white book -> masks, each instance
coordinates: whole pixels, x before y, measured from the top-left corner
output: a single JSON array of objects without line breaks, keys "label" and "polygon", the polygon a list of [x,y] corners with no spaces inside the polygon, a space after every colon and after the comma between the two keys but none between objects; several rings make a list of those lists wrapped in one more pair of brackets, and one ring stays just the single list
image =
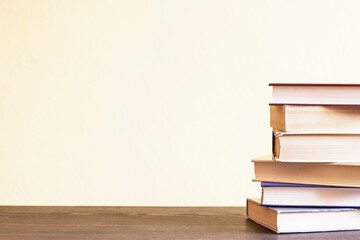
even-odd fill
[{"label": "white book", "polygon": [[329,186],[309,185],[297,184],[277,183],[261,182],[262,192],[261,205],[266,206],[279,206],[302,207],[356,207],[360,208],[360,188],[352,187],[335,187]]},{"label": "white book", "polygon": [[274,133],[273,148],[274,160],[284,162],[347,162],[345,163],[354,162],[360,162],[360,133],[309,133],[303,132],[299,133],[291,132],[285,133]]},{"label": "white book", "polygon": [[352,208],[304,208],[274,207],[260,206],[260,199],[247,199],[247,215],[250,219],[267,228],[277,233],[287,233],[310,232],[340,231],[351,230],[360,230],[360,209]]},{"label": "white book", "polygon": [[360,84],[328,84],[314,83],[310,84],[298,83],[270,83],[269,85],[273,87],[273,99],[271,104],[275,105],[275,104],[310,105],[360,105]]}]

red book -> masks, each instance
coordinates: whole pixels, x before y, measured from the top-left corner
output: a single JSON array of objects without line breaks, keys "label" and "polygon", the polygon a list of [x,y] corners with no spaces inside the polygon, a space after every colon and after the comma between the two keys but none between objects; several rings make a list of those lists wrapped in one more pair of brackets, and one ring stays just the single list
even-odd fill
[{"label": "red book", "polygon": [[271,83],[268,85],[273,87],[273,99],[270,105],[324,105],[337,106],[360,105],[360,84],[334,84],[312,83]]}]

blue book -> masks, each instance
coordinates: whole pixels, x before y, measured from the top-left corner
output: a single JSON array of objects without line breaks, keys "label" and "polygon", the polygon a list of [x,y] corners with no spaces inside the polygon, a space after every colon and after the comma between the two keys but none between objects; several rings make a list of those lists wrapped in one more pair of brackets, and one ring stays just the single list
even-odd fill
[{"label": "blue book", "polygon": [[339,187],[319,185],[314,185],[292,184],[283,183],[261,182],[262,191],[261,206],[266,206],[298,207],[345,207],[360,208],[360,188],[354,187]]}]

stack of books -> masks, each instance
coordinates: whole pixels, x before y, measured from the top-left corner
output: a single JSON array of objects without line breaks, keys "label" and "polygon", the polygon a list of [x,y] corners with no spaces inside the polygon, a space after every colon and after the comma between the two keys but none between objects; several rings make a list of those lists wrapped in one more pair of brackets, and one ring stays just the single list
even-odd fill
[{"label": "stack of books", "polygon": [[270,84],[273,88],[273,100],[270,104],[270,124],[273,129],[273,151],[271,155],[254,159],[255,181],[260,181],[262,189],[262,199],[247,199],[247,214],[250,219],[278,233],[307,232],[354,230],[360,230],[360,84]]}]

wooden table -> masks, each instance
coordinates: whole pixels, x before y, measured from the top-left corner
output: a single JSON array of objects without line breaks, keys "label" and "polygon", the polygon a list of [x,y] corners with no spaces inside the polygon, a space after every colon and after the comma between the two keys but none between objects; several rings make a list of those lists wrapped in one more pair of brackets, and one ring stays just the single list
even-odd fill
[{"label": "wooden table", "polygon": [[244,207],[53,207],[21,206],[1,206],[0,211],[0,239],[102,239],[139,239],[143,240],[152,239],[176,240],[181,239],[224,239],[228,240],[235,239],[304,239],[308,240],[315,239],[360,239],[360,231],[301,234],[289,234],[277,235],[247,219]]}]

